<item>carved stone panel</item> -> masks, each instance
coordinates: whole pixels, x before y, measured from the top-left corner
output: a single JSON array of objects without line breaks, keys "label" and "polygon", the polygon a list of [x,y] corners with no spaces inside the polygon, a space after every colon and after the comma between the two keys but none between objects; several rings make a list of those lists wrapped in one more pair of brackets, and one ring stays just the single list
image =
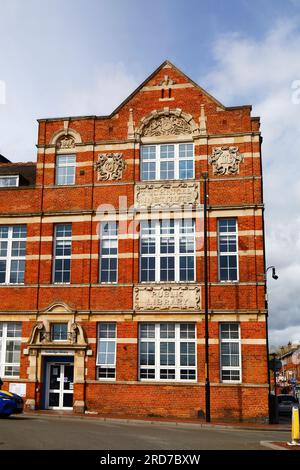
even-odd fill
[{"label": "carved stone panel", "polygon": [[141,285],[134,288],[134,307],[136,311],[191,311],[199,310],[201,307],[201,290],[199,285],[173,285],[167,284],[169,285]]},{"label": "carved stone panel", "polygon": [[180,116],[170,115],[168,116],[162,116],[151,120],[149,124],[144,128],[143,136],[145,137],[160,136],[173,135],[190,134],[191,132],[190,125]]},{"label": "carved stone panel", "polygon": [[219,175],[224,175],[229,174],[227,175],[235,174],[239,173],[239,167],[243,160],[243,156],[239,152],[239,148],[235,146],[223,146],[218,148],[214,148],[212,155],[208,158],[209,164],[213,165],[213,170],[214,174]]},{"label": "carved stone panel", "polygon": [[65,135],[58,140],[56,146],[58,150],[72,149],[75,148],[75,140],[73,137],[69,135]]},{"label": "carved stone panel", "polygon": [[175,82],[177,81],[175,81],[167,75],[165,75],[163,80],[159,82],[160,83],[156,86],[165,87],[169,87],[177,83]]},{"label": "carved stone panel", "polygon": [[123,158],[122,154],[112,153],[102,154],[98,155],[98,160],[95,165],[97,172],[98,180],[119,180],[122,178],[123,172],[126,166],[126,162]]},{"label": "carved stone panel", "polygon": [[180,136],[199,136],[199,127],[195,122],[192,115],[185,112],[180,108],[171,109],[165,106],[165,108],[151,111],[147,116],[141,118],[140,125],[136,131],[137,138],[150,139],[158,137],[170,138]]},{"label": "carved stone panel", "polygon": [[199,203],[199,183],[191,182],[177,182],[175,183],[153,183],[137,184],[135,188],[135,204],[136,208],[159,207],[159,208],[166,207],[179,207],[187,205],[193,205]]}]

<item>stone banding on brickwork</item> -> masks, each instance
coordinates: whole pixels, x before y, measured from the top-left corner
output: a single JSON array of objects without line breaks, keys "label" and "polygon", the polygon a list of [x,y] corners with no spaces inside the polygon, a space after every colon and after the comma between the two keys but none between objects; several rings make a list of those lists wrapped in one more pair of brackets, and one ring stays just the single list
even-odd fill
[{"label": "stone banding on brickwork", "polygon": [[[27,406],[43,407],[46,393],[44,389],[45,349],[50,349],[47,344],[32,348],[26,341],[37,322],[49,323],[59,322],[80,324],[88,339],[86,348],[76,349],[71,343],[65,346],[74,361],[74,392],[73,409],[122,414],[134,410],[145,416],[151,413],[163,416],[197,417],[205,409],[204,374],[204,307],[201,303],[201,291],[204,287],[203,270],[203,247],[198,241],[202,237],[201,223],[196,218],[201,209],[199,193],[203,171],[209,171],[208,227],[209,281],[209,342],[212,403],[212,419],[263,420],[268,414],[265,283],[259,275],[264,269],[263,246],[263,206],[260,155],[260,140],[259,121],[251,116],[250,106],[231,108],[224,107],[167,61],[110,115],[45,119],[39,121],[36,185],[1,190],[1,225],[27,224],[25,285],[1,285],[0,322],[22,322],[20,378],[6,378],[5,387],[9,390],[9,382],[27,382]],[[194,254],[195,282],[140,284],[138,256],[140,252],[139,235],[133,228],[141,220],[169,219],[171,212],[171,219],[184,217],[196,220],[194,236],[197,244]],[[139,379],[140,327],[142,323],[175,325],[193,323],[196,335],[190,339],[195,345],[196,380],[166,380],[156,375],[156,381]],[[178,144],[182,142],[193,143],[195,179],[164,181],[140,181],[140,145]],[[239,279],[234,282],[221,281],[218,274],[217,218],[237,218]],[[242,371],[240,383],[225,384],[222,380],[220,353],[220,326],[225,322],[239,324]],[[100,283],[101,247],[96,229],[100,221],[118,221],[117,283],[111,284]],[[71,284],[53,284],[54,224],[72,223]],[[115,323],[116,379],[100,378],[97,360],[99,348],[99,323]],[[244,158],[239,174],[214,175],[208,160],[214,147],[237,146]],[[99,154],[121,153],[128,166],[119,180],[98,180],[93,167]],[[58,188],[55,184],[56,153],[76,154],[75,185]],[[102,202],[116,208],[115,212],[101,217],[97,209]],[[171,103],[162,103],[160,88],[170,89]],[[120,195],[127,197],[128,208],[118,202]],[[160,352],[159,337],[156,333],[156,353]],[[66,308],[51,305],[61,301],[65,303]],[[161,268],[156,256],[156,273]],[[61,346],[52,344],[57,350],[57,358]],[[194,184],[198,184],[197,195],[193,188]],[[175,350],[181,350],[177,342]]]}]

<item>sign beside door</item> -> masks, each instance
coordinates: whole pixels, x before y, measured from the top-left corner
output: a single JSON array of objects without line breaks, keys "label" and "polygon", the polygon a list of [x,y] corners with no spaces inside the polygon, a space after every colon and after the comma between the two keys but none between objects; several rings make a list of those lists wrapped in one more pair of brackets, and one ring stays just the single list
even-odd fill
[{"label": "sign beside door", "polygon": [[74,356],[74,352],[75,351],[66,349],[60,350],[56,350],[52,349],[48,350],[45,349],[41,351],[41,355],[44,356]]}]

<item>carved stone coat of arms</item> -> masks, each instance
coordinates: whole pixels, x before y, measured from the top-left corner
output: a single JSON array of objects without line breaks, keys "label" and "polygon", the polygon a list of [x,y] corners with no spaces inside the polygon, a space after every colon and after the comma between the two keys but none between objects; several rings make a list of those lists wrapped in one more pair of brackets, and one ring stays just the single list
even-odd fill
[{"label": "carved stone coat of arms", "polygon": [[213,170],[214,174],[218,175],[235,174],[239,173],[239,166],[243,160],[243,156],[239,152],[238,147],[234,146],[223,146],[219,148],[214,148],[212,154],[209,158],[209,164],[213,165]]},{"label": "carved stone coat of arms", "polygon": [[95,165],[97,172],[98,176],[98,180],[118,180],[122,178],[123,172],[126,166],[126,163],[121,154],[110,153],[108,154],[101,154],[98,156],[98,160]]},{"label": "carved stone coat of arms", "polygon": [[190,134],[191,130],[189,125],[183,118],[173,115],[168,116],[162,116],[151,120],[149,124],[144,129],[143,135],[147,137],[156,136],[173,135],[186,134]]},{"label": "carved stone coat of arms", "polygon": [[75,141],[73,137],[71,136],[65,135],[67,136],[64,136],[58,140],[57,145],[56,145],[59,150],[70,149],[75,147]]}]

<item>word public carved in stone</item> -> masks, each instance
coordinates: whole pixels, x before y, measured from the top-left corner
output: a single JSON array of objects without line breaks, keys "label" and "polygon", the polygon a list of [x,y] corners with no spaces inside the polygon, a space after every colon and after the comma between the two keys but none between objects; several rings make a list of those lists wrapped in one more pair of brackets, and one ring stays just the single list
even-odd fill
[{"label": "word public carved in stone", "polygon": [[191,205],[197,204],[199,197],[199,187],[198,183],[163,183],[159,184],[155,183],[140,184],[136,185],[135,192],[135,203],[137,207],[169,207]]},{"label": "word public carved in stone", "polygon": [[223,147],[213,149],[213,152],[208,161],[213,166],[213,170],[214,174],[218,175],[235,174],[239,173],[239,167],[243,160],[243,156],[239,152],[239,148],[235,146],[221,146]]},{"label": "word public carved in stone", "polygon": [[126,166],[126,162],[123,158],[122,154],[116,153],[109,153],[107,154],[101,154],[98,156],[98,160],[95,165],[98,177],[98,180],[119,180],[122,178],[123,172]]},{"label": "word public carved in stone", "polygon": [[200,309],[200,287],[195,285],[168,285],[164,286],[141,286],[135,287],[134,294],[134,308],[138,311],[159,311],[168,310],[175,311],[179,310],[181,311],[192,310],[192,311]]}]

